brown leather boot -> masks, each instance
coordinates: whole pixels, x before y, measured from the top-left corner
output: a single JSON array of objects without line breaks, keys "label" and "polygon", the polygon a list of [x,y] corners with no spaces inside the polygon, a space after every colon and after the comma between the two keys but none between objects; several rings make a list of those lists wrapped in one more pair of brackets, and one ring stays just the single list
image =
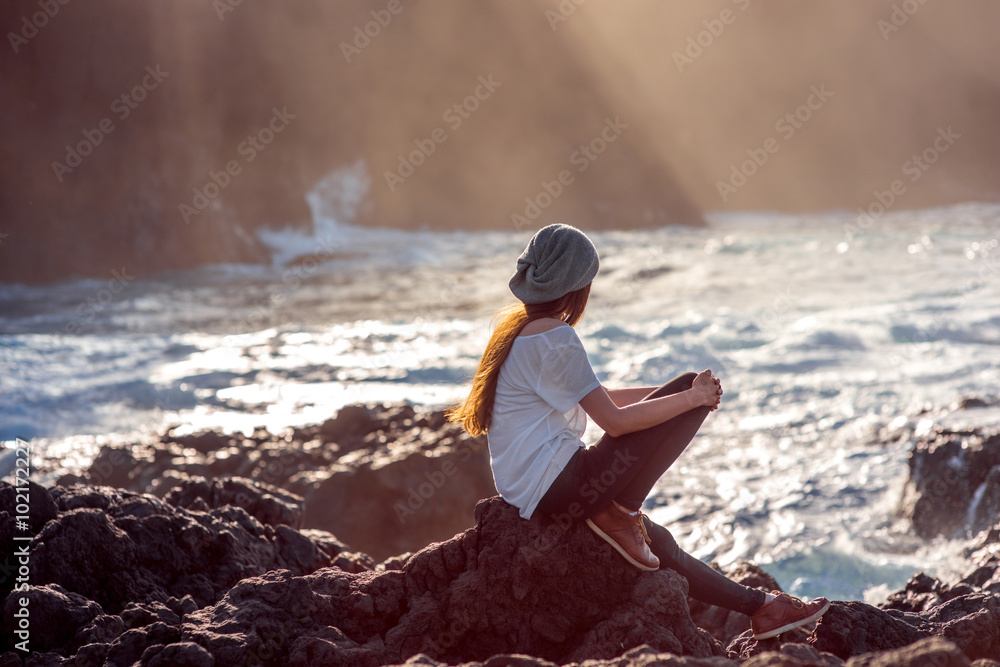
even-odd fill
[{"label": "brown leather boot", "polygon": [[604,508],[586,520],[587,525],[599,536],[610,544],[630,563],[640,569],[647,571],[659,570],[659,559],[649,550],[649,539],[642,521],[642,512],[633,515],[616,503],[612,501]]},{"label": "brown leather boot", "polygon": [[816,621],[828,610],[830,603],[826,598],[818,597],[807,604],[785,593],[773,591],[777,598],[765,604],[751,616],[751,626],[755,639],[759,640],[773,637],[790,630]]}]

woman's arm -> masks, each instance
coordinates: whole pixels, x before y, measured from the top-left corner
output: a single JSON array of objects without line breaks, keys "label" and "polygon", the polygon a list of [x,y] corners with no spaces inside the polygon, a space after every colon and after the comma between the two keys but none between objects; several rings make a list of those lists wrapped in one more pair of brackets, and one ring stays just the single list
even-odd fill
[{"label": "woman's arm", "polygon": [[606,388],[607,393],[618,407],[623,407],[639,401],[657,389],[657,387],[631,387],[627,388]]},{"label": "woman's arm", "polygon": [[[598,387],[589,393],[580,401],[580,405],[595,422],[601,428],[610,436],[615,437],[654,426],[697,407],[706,406],[714,408],[718,406],[722,392],[718,379],[708,370],[698,374],[694,381],[692,389],[654,399],[641,400],[623,406],[619,406],[603,386]],[[621,390],[611,390],[620,394]]]}]

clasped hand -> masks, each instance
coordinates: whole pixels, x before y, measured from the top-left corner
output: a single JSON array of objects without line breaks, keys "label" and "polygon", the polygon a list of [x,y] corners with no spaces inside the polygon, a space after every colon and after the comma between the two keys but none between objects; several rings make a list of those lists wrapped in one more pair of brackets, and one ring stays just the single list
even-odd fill
[{"label": "clasped hand", "polygon": [[706,369],[697,375],[693,383],[692,387],[699,405],[710,407],[711,411],[718,409],[723,391],[721,387],[721,381],[713,374],[711,370]]}]

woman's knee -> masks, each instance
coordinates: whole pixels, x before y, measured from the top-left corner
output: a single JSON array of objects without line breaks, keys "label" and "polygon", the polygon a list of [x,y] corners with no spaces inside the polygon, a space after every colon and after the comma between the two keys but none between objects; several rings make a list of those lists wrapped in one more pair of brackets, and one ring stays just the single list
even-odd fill
[{"label": "woman's knee", "polygon": [[682,384],[686,389],[690,389],[693,385],[694,380],[697,376],[697,372],[687,372],[678,376],[676,380]]}]

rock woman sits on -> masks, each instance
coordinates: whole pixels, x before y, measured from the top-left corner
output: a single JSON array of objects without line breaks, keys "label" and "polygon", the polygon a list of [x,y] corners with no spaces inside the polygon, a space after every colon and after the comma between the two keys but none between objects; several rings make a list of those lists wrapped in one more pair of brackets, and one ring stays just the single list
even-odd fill
[{"label": "rock woman sits on", "polygon": [[[509,288],[519,301],[501,311],[466,400],[447,414],[474,436],[487,434],[494,479],[499,492],[526,520],[538,512],[555,518],[569,516],[582,521],[634,566],[649,571],[667,567],[687,578],[692,598],[747,614],[756,639],[768,638],[819,619],[830,605],[823,597],[807,603],[782,593],[771,593],[740,585],[681,550],[667,529],[648,520],[640,507],[658,479],[687,447],[710,412],[718,408],[722,395],[721,382],[709,370],[681,375],[661,386],[610,389],[602,386],[573,327],[583,315],[599,265],[598,251],[588,237],[573,226],[556,224],[537,231],[518,260]],[[602,438],[589,448],[582,442],[588,415],[606,432]]]}]

